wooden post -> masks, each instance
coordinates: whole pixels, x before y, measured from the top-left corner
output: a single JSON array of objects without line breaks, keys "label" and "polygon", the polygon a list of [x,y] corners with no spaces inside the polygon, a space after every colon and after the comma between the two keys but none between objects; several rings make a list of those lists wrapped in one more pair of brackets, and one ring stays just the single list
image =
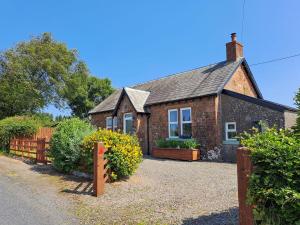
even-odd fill
[{"label": "wooden post", "polygon": [[45,150],[46,152],[45,145],[45,138],[38,138],[37,141],[36,156],[36,161],[37,163],[40,162],[47,164],[46,158],[45,155]]},{"label": "wooden post", "polygon": [[253,206],[247,204],[247,191],[249,182],[249,178],[253,170],[253,166],[252,165],[250,156],[250,152],[251,151],[246,148],[242,147],[237,149],[237,165],[238,185],[238,189],[239,211],[239,224],[242,225],[253,225],[254,223],[253,211]]},{"label": "wooden post", "polygon": [[104,158],[104,154],[106,151],[105,147],[104,147],[103,143],[99,142],[98,142],[94,144],[94,185],[93,183],[94,195],[97,197],[105,192],[104,191],[104,187],[106,179],[105,174],[106,172],[105,167],[106,161]]}]

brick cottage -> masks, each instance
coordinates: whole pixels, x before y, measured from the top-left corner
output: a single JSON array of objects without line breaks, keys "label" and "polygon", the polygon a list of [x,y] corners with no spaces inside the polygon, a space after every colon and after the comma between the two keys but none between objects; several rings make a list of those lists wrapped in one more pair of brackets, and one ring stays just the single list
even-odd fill
[{"label": "brick cottage", "polygon": [[236,39],[236,34],[232,33],[230,42],[226,44],[226,61],[221,62],[179,73],[133,86],[117,90],[110,96],[89,112],[92,123],[98,127],[115,130],[120,130],[126,133],[136,133],[140,141],[144,154],[150,154],[157,140],[161,138],[170,139],[178,139],[195,138],[201,145],[202,156],[227,161],[235,161],[235,153],[238,142],[235,138],[236,134],[250,129],[254,126],[259,126],[261,121],[270,126],[275,126],[279,128],[290,128],[296,121],[296,109],[279,104],[264,100],[247,63],[243,55],[243,46]]}]

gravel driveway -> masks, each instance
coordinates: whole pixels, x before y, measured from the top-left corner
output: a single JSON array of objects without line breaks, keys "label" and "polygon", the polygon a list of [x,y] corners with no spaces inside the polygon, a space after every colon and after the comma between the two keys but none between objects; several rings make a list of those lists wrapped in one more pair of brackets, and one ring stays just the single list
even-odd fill
[{"label": "gravel driveway", "polygon": [[[96,221],[101,221],[101,224],[111,224],[112,222],[116,224],[184,224],[237,224],[237,218],[238,206],[237,191],[236,164],[219,163],[205,162],[201,161],[195,162],[189,162],[166,160],[160,160],[149,158],[145,158],[136,174],[127,181],[106,185],[106,193],[99,198],[91,198],[85,195],[81,197],[82,201],[93,209],[90,213],[97,216],[92,218]],[[91,221],[86,221],[88,225]]]},{"label": "gravel driveway", "polygon": [[[216,224],[237,224],[237,218],[238,207],[237,193],[236,164],[217,163],[205,162],[201,161],[195,162],[188,162],[165,160],[159,160],[146,157],[137,172],[128,180],[105,185],[106,191],[104,195],[98,198],[91,196],[91,191],[92,185],[90,181],[76,179],[70,176],[58,176],[50,167],[29,165],[17,161],[24,166],[23,171],[34,180],[39,179],[39,182],[34,182],[30,184],[35,186],[42,182],[44,186],[48,186],[45,192],[49,192],[53,203],[58,202],[58,208],[53,210],[59,211],[57,221],[69,218],[69,212],[73,215],[73,224],[193,224],[207,224],[211,225]],[[0,172],[2,163],[4,157],[0,157]],[[3,218],[0,210],[0,221]],[[1,203],[3,198],[0,192],[0,197]],[[47,199],[43,194],[41,197]],[[22,182],[26,183],[25,178]],[[21,170],[17,173],[23,173]],[[8,160],[12,160],[5,157]]]}]

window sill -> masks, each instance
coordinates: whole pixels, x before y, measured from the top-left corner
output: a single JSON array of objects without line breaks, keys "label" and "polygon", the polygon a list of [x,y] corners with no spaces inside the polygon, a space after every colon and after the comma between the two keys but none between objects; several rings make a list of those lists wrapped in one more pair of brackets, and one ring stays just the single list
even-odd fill
[{"label": "window sill", "polygon": [[188,140],[192,140],[194,138],[178,138],[180,137],[177,138],[173,137],[175,138],[167,138],[165,139],[169,141],[170,140],[184,141]]},{"label": "window sill", "polygon": [[234,145],[238,145],[241,143],[237,140],[225,140],[224,139],[223,144]]}]

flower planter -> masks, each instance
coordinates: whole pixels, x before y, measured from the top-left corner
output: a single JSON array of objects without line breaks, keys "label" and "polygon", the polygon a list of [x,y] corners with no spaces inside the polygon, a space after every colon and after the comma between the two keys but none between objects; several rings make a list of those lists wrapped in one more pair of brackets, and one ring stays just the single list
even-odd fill
[{"label": "flower planter", "polygon": [[162,148],[154,147],[152,150],[152,156],[156,158],[163,158],[180,160],[191,161],[195,161],[200,159],[200,150],[198,149],[186,149],[168,148]]}]

